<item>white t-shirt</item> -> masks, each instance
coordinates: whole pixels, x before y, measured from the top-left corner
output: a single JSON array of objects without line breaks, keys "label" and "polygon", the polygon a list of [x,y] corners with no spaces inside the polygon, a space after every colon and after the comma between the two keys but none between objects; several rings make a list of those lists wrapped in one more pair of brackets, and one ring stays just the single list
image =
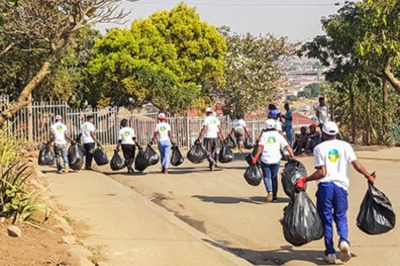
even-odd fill
[{"label": "white t-shirt", "polygon": [[281,149],[282,149],[288,145],[289,145],[285,138],[277,131],[275,130],[273,131],[268,131],[263,133],[258,144],[263,146],[264,147],[260,158],[262,162],[266,163],[267,164],[274,164],[278,163],[281,159]]},{"label": "white t-shirt", "polygon": [[318,105],[316,109],[316,113],[317,117],[319,123],[325,123],[329,121],[329,112],[328,107],[329,106],[325,105],[324,106]]},{"label": "white t-shirt", "polygon": [[[282,123],[279,121],[274,119],[276,123],[275,122],[274,128],[279,131],[282,131]],[[265,130],[267,129],[266,125],[266,121],[268,120],[266,120],[263,125],[263,129]]]},{"label": "white t-shirt", "polygon": [[218,127],[220,124],[220,120],[217,118],[213,116],[207,116],[204,120],[203,126],[207,126],[207,128],[204,138],[218,138],[219,129]]},{"label": "white t-shirt", "polygon": [[123,127],[125,128],[121,128],[119,132],[119,136],[118,140],[122,141],[121,142],[121,144],[131,144],[135,145],[135,143],[133,140],[134,137],[136,137],[135,133],[133,128],[129,127]]},{"label": "white t-shirt", "polygon": [[82,141],[84,144],[89,143],[93,143],[95,142],[90,133],[95,131],[95,126],[90,122],[85,122],[81,127]]},{"label": "white t-shirt", "polygon": [[158,133],[158,139],[159,141],[163,141],[170,140],[168,135],[168,131],[171,131],[171,128],[169,124],[165,122],[162,122],[158,123],[154,131]]},{"label": "white t-shirt", "polygon": [[348,189],[349,185],[348,164],[357,159],[353,149],[350,144],[344,141],[340,140],[327,140],[317,145],[314,149],[314,163],[315,167],[326,166],[326,176],[318,181],[317,179],[317,184],[321,182],[332,182],[336,185],[346,190]]},{"label": "white t-shirt", "polygon": [[232,124],[232,129],[236,130],[237,129],[242,129],[247,126],[246,125],[246,124],[244,120],[242,119],[235,119]]},{"label": "white t-shirt", "polygon": [[67,129],[66,125],[61,122],[57,122],[51,126],[51,132],[54,136],[55,137],[54,142],[56,144],[67,144],[67,141],[65,135],[67,133]]}]

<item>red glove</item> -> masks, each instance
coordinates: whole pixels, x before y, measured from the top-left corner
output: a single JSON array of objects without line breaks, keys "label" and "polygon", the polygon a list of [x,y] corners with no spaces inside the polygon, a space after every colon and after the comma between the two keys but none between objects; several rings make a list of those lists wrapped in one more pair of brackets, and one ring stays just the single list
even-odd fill
[{"label": "red glove", "polygon": [[252,163],[255,164],[257,163],[258,159],[257,157],[252,157]]},{"label": "red glove", "polygon": [[367,179],[369,180],[367,181],[373,185],[375,182],[376,178],[372,175],[370,175]]},{"label": "red glove", "polygon": [[257,142],[260,142],[261,136],[257,138]]},{"label": "red glove", "polygon": [[304,189],[305,183],[306,185],[307,179],[304,177],[297,179],[296,184],[296,188],[299,189]]}]

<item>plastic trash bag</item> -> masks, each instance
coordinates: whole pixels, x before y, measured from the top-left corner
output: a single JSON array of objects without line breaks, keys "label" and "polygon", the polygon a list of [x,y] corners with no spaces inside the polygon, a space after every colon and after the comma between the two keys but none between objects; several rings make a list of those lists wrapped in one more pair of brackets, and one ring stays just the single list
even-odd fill
[{"label": "plastic trash bag", "polygon": [[144,155],[149,164],[150,165],[154,165],[158,163],[159,161],[159,156],[153,148],[149,145],[148,144],[144,152]]},{"label": "plastic trash bag", "polygon": [[112,158],[111,159],[110,164],[110,168],[114,171],[120,170],[124,168],[126,166],[125,162],[121,157],[117,151],[114,151],[114,154]]},{"label": "plastic trash bag", "polygon": [[395,227],[396,219],[391,203],[387,196],[373,185],[368,182],[368,189],[361,204],[359,212],[357,218],[357,227],[367,234],[374,235],[386,233]]},{"label": "plastic trash bag", "polygon": [[178,166],[182,164],[184,160],[184,158],[181,153],[178,147],[177,146],[173,146],[172,149],[172,155],[170,161],[172,166]]},{"label": "plastic trash bag", "polygon": [[206,156],[206,152],[204,148],[202,147],[201,143],[195,143],[192,148],[188,151],[187,156],[188,160],[194,164],[198,164],[203,162],[205,160]]},{"label": "plastic trash bag", "polygon": [[227,135],[227,136],[223,142],[223,143],[231,149],[235,149],[236,147],[236,145],[234,140],[231,135]]},{"label": "plastic trash bag", "polygon": [[93,153],[93,157],[97,165],[101,166],[104,165],[108,164],[109,162],[107,155],[105,151],[102,147],[103,146],[98,146],[97,149],[95,149]]},{"label": "plastic trash bag", "polygon": [[234,156],[233,152],[230,147],[224,144],[223,144],[220,150],[218,157],[219,162],[222,163],[228,163],[233,161]]},{"label": "plastic trash bag", "polygon": [[284,148],[283,148],[280,150],[281,154],[281,160],[284,161],[289,161],[290,159],[290,155],[288,151]]},{"label": "plastic trash bag", "polygon": [[251,154],[248,154],[245,158],[246,161],[249,165],[249,167],[245,170],[244,175],[244,177],[246,181],[249,185],[256,186],[257,186],[260,184],[263,177],[263,176],[262,172],[260,168],[260,164],[258,162],[255,164],[252,163],[252,158],[253,158]]},{"label": "plastic trash bag", "polygon": [[314,240],[322,239],[323,235],[323,228],[322,221],[317,211],[315,206],[307,194],[305,190],[296,190],[293,195],[288,205],[284,210],[284,214],[281,222],[283,229],[284,236],[287,242],[288,242],[295,246],[300,246],[308,243]]},{"label": "plastic trash bag", "polygon": [[86,155],[86,151],[83,146],[83,145],[79,143],[74,143],[76,144],[71,145],[68,150],[68,155],[69,167],[74,170],[81,170],[84,164],[84,156]]},{"label": "plastic trash bag", "polygon": [[135,170],[142,172],[143,171],[150,165],[146,158],[145,158],[143,149],[140,146],[137,156],[136,156],[134,164]]},{"label": "plastic trash bag", "polygon": [[54,165],[55,161],[55,156],[51,148],[50,144],[46,143],[44,144],[43,144],[39,152],[38,160],[38,164],[41,165]]},{"label": "plastic trash bag", "polygon": [[292,197],[293,193],[294,193],[296,181],[298,178],[305,177],[307,176],[307,172],[305,166],[300,162],[296,160],[292,160],[287,163],[286,163],[284,168],[281,174],[282,176],[281,182],[285,193],[288,197]]},{"label": "plastic trash bag", "polygon": [[250,149],[254,148],[255,144],[252,139],[251,137],[246,137],[244,143],[244,148],[246,149]]}]

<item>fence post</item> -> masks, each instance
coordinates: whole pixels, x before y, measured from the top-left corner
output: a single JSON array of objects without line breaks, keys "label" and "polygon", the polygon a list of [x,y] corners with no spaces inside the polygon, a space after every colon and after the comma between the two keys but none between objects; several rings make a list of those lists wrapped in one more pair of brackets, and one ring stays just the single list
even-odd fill
[{"label": "fence post", "polygon": [[[28,106],[28,140],[31,144],[33,141],[33,119],[32,112],[33,114],[32,102],[30,102]],[[30,93],[29,100],[33,99],[32,98],[32,95]]]},{"label": "fence post", "polygon": [[186,123],[187,139],[187,148],[188,150],[190,149],[191,139],[190,126],[189,122],[190,123],[189,117],[190,116],[186,115]]}]

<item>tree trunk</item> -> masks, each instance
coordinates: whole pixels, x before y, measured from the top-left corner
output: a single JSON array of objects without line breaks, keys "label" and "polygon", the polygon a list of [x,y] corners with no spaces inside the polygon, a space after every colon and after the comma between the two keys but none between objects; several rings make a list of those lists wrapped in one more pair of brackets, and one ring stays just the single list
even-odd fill
[{"label": "tree trunk", "polygon": [[355,112],[354,95],[353,87],[352,83],[349,89],[350,97],[350,103],[351,127],[351,132],[353,144],[356,144],[356,129],[355,116]]},{"label": "tree trunk", "polygon": [[9,119],[16,113],[24,107],[28,105],[33,99],[30,98],[31,93],[33,90],[43,79],[49,72],[49,69],[51,64],[50,60],[48,60],[43,63],[42,67],[33,79],[28,83],[20,94],[20,95],[17,102],[12,103],[10,107],[3,111],[0,115],[0,127]]},{"label": "tree trunk", "polygon": [[383,70],[382,72],[383,76],[393,87],[400,95],[400,82],[394,75],[391,71],[391,68],[389,64],[387,64]]},{"label": "tree trunk", "polygon": [[371,89],[368,85],[367,92],[367,99],[366,122],[367,120],[366,127],[366,143],[365,143],[368,147],[370,144],[371,133],[370,118],[371,105],[370,96],[370,91]]},{"label": "tree trunk", "polygon": [[383,131],[386,132],[387,124],[388,124],[387,115],[388,115],[387,112],[388,94],[389,94],[388,89],[388,85],[389,85],[387,80],[384,76],[382,79],[383,85],[383,98],[382,107],[383,111],[382,116],[382,121]]}]

